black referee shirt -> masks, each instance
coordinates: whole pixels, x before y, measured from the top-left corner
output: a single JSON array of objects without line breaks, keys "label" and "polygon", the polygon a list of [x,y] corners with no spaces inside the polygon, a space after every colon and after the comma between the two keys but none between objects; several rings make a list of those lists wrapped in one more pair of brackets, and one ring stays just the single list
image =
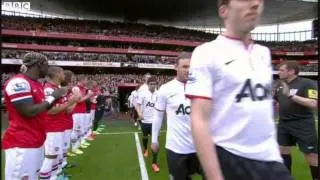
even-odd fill
[{"label": "black referee shirt", "polygon": [[[280,120],[286,121],[303,120],[314,120],[313,110],[310,108],[301,105],[288,98],[287,96],[283,95],[282,91],[279,86],[276,91],[275,95],[275,99],[278,101],[279,105],[279,114]],[[288,83],[290,90],[290,94],[294,94],[298,96],[313,99],[317,99],[318,97],[318,89],[316,83],[309,79],[298,77],[289,83]]]}]

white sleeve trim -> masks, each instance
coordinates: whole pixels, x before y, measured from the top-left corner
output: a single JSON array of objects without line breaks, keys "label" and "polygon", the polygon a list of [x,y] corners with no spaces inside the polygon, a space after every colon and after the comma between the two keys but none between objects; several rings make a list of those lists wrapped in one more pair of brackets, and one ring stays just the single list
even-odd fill
[{"label": "white sleeve trim", "polygon": [[32,99],[32,96],[30,95],[26,95],[28,96],[19,97],[11,99],[11,102],[14,102],[19,101],[25,99]]}]

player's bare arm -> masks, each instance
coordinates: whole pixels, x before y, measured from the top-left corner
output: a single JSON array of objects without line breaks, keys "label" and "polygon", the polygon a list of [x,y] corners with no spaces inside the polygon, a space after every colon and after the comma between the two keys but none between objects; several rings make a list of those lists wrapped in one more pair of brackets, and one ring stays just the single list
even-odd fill
[{"label": "player's bare arm", "polygon": [[18,102],[14,103],[14,106],[19,113],[26,117],[33,117],[51,108],[51,104],[57,99],[61,97],[66,91],[67,90],[63,88],[59,88],[54,91],[51,96],[47,97],[45,101],[43,103],[39,104],[34,104],[33,100],[28,101]]},{"label": "player's bare arm", "polygon": [[82,97],[79,102],[81,102],[85,101],[90,98],[93,94],[93,92],[91,91],[87,91],[89,92],[85,95],[87,96]]},{"label": "player's bare arm", "polygon": [[194,141],[198,154],[198,155],[207,178],[207,180],[223,180],[223,178],[215,148],[212,144],[211,136],[209,132],[209,123],[210,117],[212,110],[212,104],[211,100],[196,98],[191,100],[191,128]]},{"label": "player's bare arm", "polygon": [[153,151],[158,152],[159,148],[159,144],[158,139],[159,133],[162,126],[162,125],[164,114],[166,112],[156,109],[155,114],[153,118],[152,127],[152,142],[151,147]]},{"label": "player's bare arm", "polygon": [[48,114],[55,115],[53,114],[57,114],[63,111],[65,111],[71,106],[76,105],[76,104],[79,100],[82,97],[78,96],[74,96],[66,103],[62,104],[58,104],[51,108],[48,112]]},{"label": "player's bare arm", "polygon": [[139,119],[142,119],[143,117],[142,109],[141,106],[142,104],[137,103],[135,107],[139,117]]}]

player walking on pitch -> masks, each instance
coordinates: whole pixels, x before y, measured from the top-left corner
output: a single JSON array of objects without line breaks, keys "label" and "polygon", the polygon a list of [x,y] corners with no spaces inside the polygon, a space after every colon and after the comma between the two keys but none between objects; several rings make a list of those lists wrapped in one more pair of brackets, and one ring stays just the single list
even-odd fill
[{"label": "player walking on pitch", "polygon": [[[151,76],[147,81],[148,89],[144,91],[140,92],[136,103],[136,107],[138,114],[140,120],[141,118],[141,129],[143,134],[142,139],[144,150],[144,157],[148,157],[148,136],[151,135],[152,129],[152,123],[155,111],[154,107],[155,103],[157,100],[157,94],[155,90],[155,89],[157,82],[155,77]],[[157,163],[157,157],[158,153],[156,152],[152,152],[153,155],[153,159],[152,168],[154,172],[159,172],[160,170]]]},{"label": "player walking on pitch", "polygon": [[191,60],[189,78],[186,88],[186,94],[191,100],[191,106],[192,132],[198,155],[208,180],[288,180],[292,179],[282,160],[276,138],[276,133],[272,107],[272,71],[270,50],[263,46],[256,44],[251,40],[250,33],[258,23],[264,4],[264,0],[218,0],[219,15],[224,22],[226,32],[215,40],[201,45],[194,50]]},{"label": "player walking on pitch", "polygon": [[156,111],[152,123],[152,143],[151,147],[154,152],[158,152],[159,148],[158,136],[160,131],[165,111],[167,115],[167,131],[166,138],[167,160],[170,177],[171,180],[190,180],[192,174],[197,173],[202,174],[201,172],[200,163],[197,157],[191,133],[190,100],[185,97],[185,83],[187,82],[189,66],[190,66],[190,55],[186,53],[182,53],[178,58],[175,67],[177,74],[176,78],[161,86],[157,93],[158,97],[155,107]]}]

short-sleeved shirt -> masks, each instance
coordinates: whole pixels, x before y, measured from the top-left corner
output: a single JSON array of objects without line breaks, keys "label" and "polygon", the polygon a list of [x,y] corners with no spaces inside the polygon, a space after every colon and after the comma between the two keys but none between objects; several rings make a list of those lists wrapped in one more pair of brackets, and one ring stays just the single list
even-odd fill
[{"label": "short-sleeved shirt", "polygon": [[[96,99],[100,93],[101,93],[99,88],[97,87],[93,87],[95,88],[92,88],[93,93],[92,98],[95,98]],[[92,102],[91,105],[91,110],[96,110],[96,103]]]},{"label": "short-sleeved shirt", "polygon": [[[314,120],[314,116],[313,111],[311,108],[306,107],[294,102],[293,100],[285,96],[282,92],[281,87],[280,87],[276,89],[275,98],[278,101],[279,105],[279,116],[281,121],[285,121],[306,120]],[[300,77],[298,77],[292,81],[288,83],[288,85],[290,89],[290,93],[291,95],[295,95],[306,98],[314,99],[318,99],[318,89],[316,83],[309,79],[304,78]]]},{"label": "short-sleeved shirt", "polygon": [[35,116],[31,117],[25,117],[18,112],[14,106],[15,103],[27,103],[40,104],[45,101],[44,89],[42,84],[36,80],[31,79],[26,76],[22,74],[18,74],[6,82],[4,88],[4,93],[6,106],[8,111],[9,119],[9,125],[4,134],[3,141],[3,149],[16,148],[14,147],[25,148],[38,148],[42,146],[46,138],[45,127],[45,121],[47,117],[46,111],[40,113]]},{"label": "short-sleeved shirt", "polygon": [[200,98],[212,100],[212,111],[210,123],[210,130],[212,137],[212,141],[217,145],[236,155],[251,159],[265,161],[277,161],[282,162],[276,137],[276,132],[273,118],[272,99],[271,93],[272,87],[272,71],[270,50],[266,47],[253,43],[247,46],[240,40],[220,35],[216,40],[203,44],[196,48],[192,55],[190,67],[189,79],[186,85],[186,93],[188,98]]},{"label": "short-sleeved shirt", "polygon": [[158,97],[157,101],[155,105],[155,109],[166,112],[167,116],[167,125],[166,144],[166,148],[176,153],[183,154],[187,154],[196,152],[194,145],[192,136],[191,131],[191,125],[190,110],[191,112],[190,103],[190,99],[186,98],[184,89],[186,84],[181,82],[176,79],[174,79],[165,84],[162,85],[157,93]]},{"label": "short-sleeved shirt", "polygon": [[[68,113],[69,112],[65,111],[65,118],[66,116],[65,125],[65,129],[68,130],[72,129],[73,127],[73,123],[72,112]],[[67,97],[67,101],[68,101],[72,98],[73,94],[71,90],[69,90],[66,96]]]},{"label": "short-sleeved shirt", "polygon": [[[65,111],[62,111],[62,112],[55,114],[48,114],[48,117],[46,121],[45,120],[46,126],[46,132],[63,132],[66,128],[65,129],[66,120],[66,116]],[[44,86],[45,97],[46,96],[50,96],[54,91],[54,90],[58,88],[58,86],[50,82],[46,82]],[[54,106],[59,106],[64,104],[67,103],[67,96],[64,96],[60,98],[56,100],[55,99]]]},{"label": "short-sleeved shirt", "polygon": [[[86,101],[84,101],[77,103],[77,104],[74,109],[73,112],[74,114],[79,113],[86,113]],[[79,84],[78,85],[73,87],[72,90],[72,91],[76,91],[80,92],[82,97],[84,97],[86,95],[86,91],[85,87]]]},{"label": "short-sleeved shirt", "polygon": [[157,93],[156,91],[154,92],[153,93],[148,90],[146,91],[144,91],[139,94],[138,98],[136,103],[139,104],[142,112],[143,118],[142,122],[145,123],[152,123],[152,119],[155,113],[155,109],[154,107],[155,103],[157,100]]}]

